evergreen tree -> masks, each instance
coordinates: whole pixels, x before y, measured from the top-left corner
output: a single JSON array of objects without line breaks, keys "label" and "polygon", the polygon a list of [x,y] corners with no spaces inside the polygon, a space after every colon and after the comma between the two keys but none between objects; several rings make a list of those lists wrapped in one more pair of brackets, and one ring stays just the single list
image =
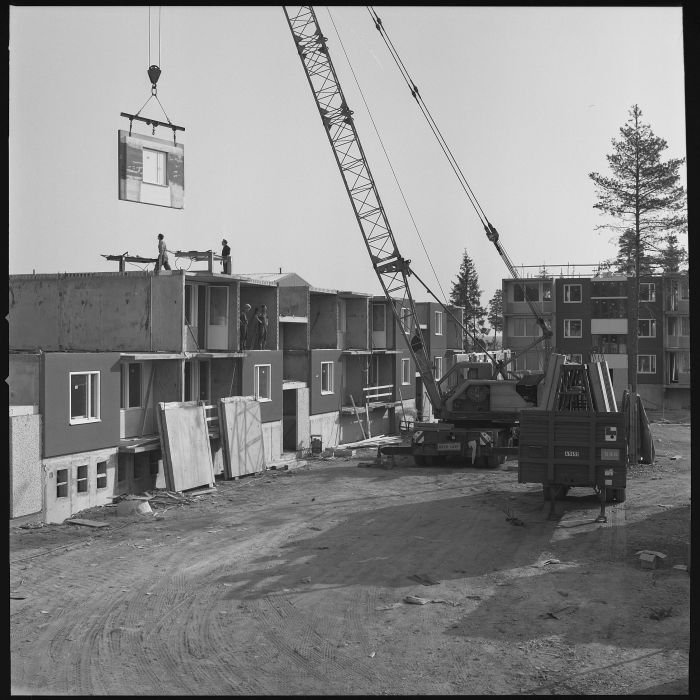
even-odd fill
[{"label": "evergreen tree", "polygon": [[661,252],[660,263],[663,273],[672,272],[678,272],[682,270],[687,260],[687,252],[678,245],[678,241],[675,234],[671,234],[667,237],[666,246]]},{"label": "evergreen tree", "polygon": [[[453,304],[464,307],[464,323],[470,334],[476,336],[479,332],[484,333],[484,320],[487,311],[481,306],[481,297],[482,291],[479,287],[478,276],[473,262],[465,249],[458,275],[452,286],[450,300]],[[470,335],[465,333],[465,351],[475,350],[476,344]]]},{"label": "evergreen tree", "polygon": [[612,176],[605,176],[595,172],[588,174],[595,184],[598,200],[594,207],[612,219],[596,228],[617,231],[619,250],[617,260],[618,271],[638,276],[645,273],[646,266],[660,266],[663,248],[668,244],[668,236],[687,233],[686,194],[680,180],[679,170],[685,161],[684,157],[661,161],[661,154],[667,147],[666,141],[656,136],[649,125],[641,121],[642,113],[638,105],[632,105],[627,123],[620,130],[621,138],[612,140],[613,152],[606,156]]},{"label": "evergreen tree", "polygon": [[494,350],[496,347],[496,343],[497,333],[502,331],[503,327],[503,300],[502,289],[497,289],[488,304],[488,314],[487,319],[494,333]]}]

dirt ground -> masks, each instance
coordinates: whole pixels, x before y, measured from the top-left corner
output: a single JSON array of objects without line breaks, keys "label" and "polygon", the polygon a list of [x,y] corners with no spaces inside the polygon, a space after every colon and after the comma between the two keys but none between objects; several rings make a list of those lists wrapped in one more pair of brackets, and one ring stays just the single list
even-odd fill
[{"label": "dirt ground", "polygon": [[[344,458],[310,460],[298,467],[217,483],[216,491],[168,507],[154,506],[155,515],[119,516],[115,506],[92,509],[77,516],[110,523],[101,529],[72,524],[10,527],[11,684],[13,694],[147,695],[498,694],[688,694],[690,573],[674,566],[689,564],[690,514],[690,424],[653,423],[657,463],[630,470],[626,503],[607,507],[608,523],[595,523],[600,508],[592,490],[572,488],[553,520],[548,520],[539,484],[518,484],[516,461],[495,469],[417,467],[399,463],[392,468],[357,466],[371,461],[377,451]],[[637,552],[647,548],[667,555],[656,570],[642,570]],[[519,527],[506,520],[505,510],[525,523]],[[407,595],[429,600],[424,605],[405,602]]]}]

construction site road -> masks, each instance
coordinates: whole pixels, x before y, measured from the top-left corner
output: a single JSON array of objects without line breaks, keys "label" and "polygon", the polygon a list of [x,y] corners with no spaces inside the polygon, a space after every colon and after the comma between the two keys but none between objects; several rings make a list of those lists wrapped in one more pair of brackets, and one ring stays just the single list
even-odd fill
[{"label": "construction site road", "polygon": [[[165,498],[152,503],[152,514],[119,516],[114,505],[79,513],[80,518],[104,522],[109,526],[10,524],[10,609],[12,694],[63,695],[600,694],[687,694],[689,665],[689,585],[690,493],[690,425],[653,423],[657,462],[629,469],[626,503],[607,506],[607,523],[596,522],[600,506],[592,489],[572,489],[549,520],[540,484],[518,484],[515,460],[495,469],[417,467],[398,459],[393,467],[368,466],[376,453],[315,460],[286,471],[272,471],[217,484],[216,490],[164,506]],[[641,568],[640,550],[661,552],[655,569]]]}]

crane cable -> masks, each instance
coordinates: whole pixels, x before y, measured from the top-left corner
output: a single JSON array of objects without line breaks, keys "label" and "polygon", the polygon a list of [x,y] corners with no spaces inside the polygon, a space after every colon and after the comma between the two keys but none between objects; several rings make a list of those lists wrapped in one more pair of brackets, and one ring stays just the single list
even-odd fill
[{"label": "crane cable", "polygon": [[[423,114],[448,161],[484,228],[488,239],[493,243],[509,270],[514,279],[520,280],[517,270],[504,249],[499,243],[499,235],[496,229],[488,219],[449,146],[432,116],[420,93],[388,35],[381,19],[373,8],[369,6],[367,8],[374,23],[397,66],[419,108]],[[521,281],[524,297],[544,334],[552,332],[547,329],[541,313],[537,311],[533,303],[528,297],[527,291]]]},{"label": "crane cable", "polygon": [[339,33],[332,16],[329,8],[327,8],[328,14],[342,49],[358,90],[368,113],[371,122],[388,163],[396,183],[422,247],[425,253],[438,285],[447,306],[447,297],[441,285],[435,269],[406,198],[395,171],[390,158],[382,140],[368,104],[366,100]]}]

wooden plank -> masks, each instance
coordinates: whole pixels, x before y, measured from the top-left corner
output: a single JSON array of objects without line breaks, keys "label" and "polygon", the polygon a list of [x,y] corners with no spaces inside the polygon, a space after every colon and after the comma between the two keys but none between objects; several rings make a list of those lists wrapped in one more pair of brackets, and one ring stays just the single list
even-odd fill
[{"label": "wooden plank", "polygon": [[[159,403],[160,429],[164,450],[164,463],[167,463],[166,476],[166,483],[169,490],[180,491],[205,485],[213,486],[215,481],[212,457],[203,402],[183,402]],[[172,483],[167,483],[169,471]]]},{"label": "wooden plank", "polygon": [[246,397],[222,397],[219,402],[220,430],[224,452],[225,477],[229,479],[237,478],[243,475],[264,471],[266,467],[264,451],[263,433],[259,401]]},{"label": "wooden plank", "polygon": [[350,394],[350,397],[354,413],[362,433],[363,439],[368,438],[361,420],[355,403],[352,394]]},{"label": "wooden plank", "polygon": [[608,402],[611,412],[618,412],[617,404],[607,361],[605,360],[600,361],[602,379],[605,392],[608,398]]},{"label": "wooden plank", "polygon": [[72,519],[68,519],[64,522],[71,524],[80,525],[96,528],[108,527],[109,523],[104,522],[85,519],[74,518]]}]

